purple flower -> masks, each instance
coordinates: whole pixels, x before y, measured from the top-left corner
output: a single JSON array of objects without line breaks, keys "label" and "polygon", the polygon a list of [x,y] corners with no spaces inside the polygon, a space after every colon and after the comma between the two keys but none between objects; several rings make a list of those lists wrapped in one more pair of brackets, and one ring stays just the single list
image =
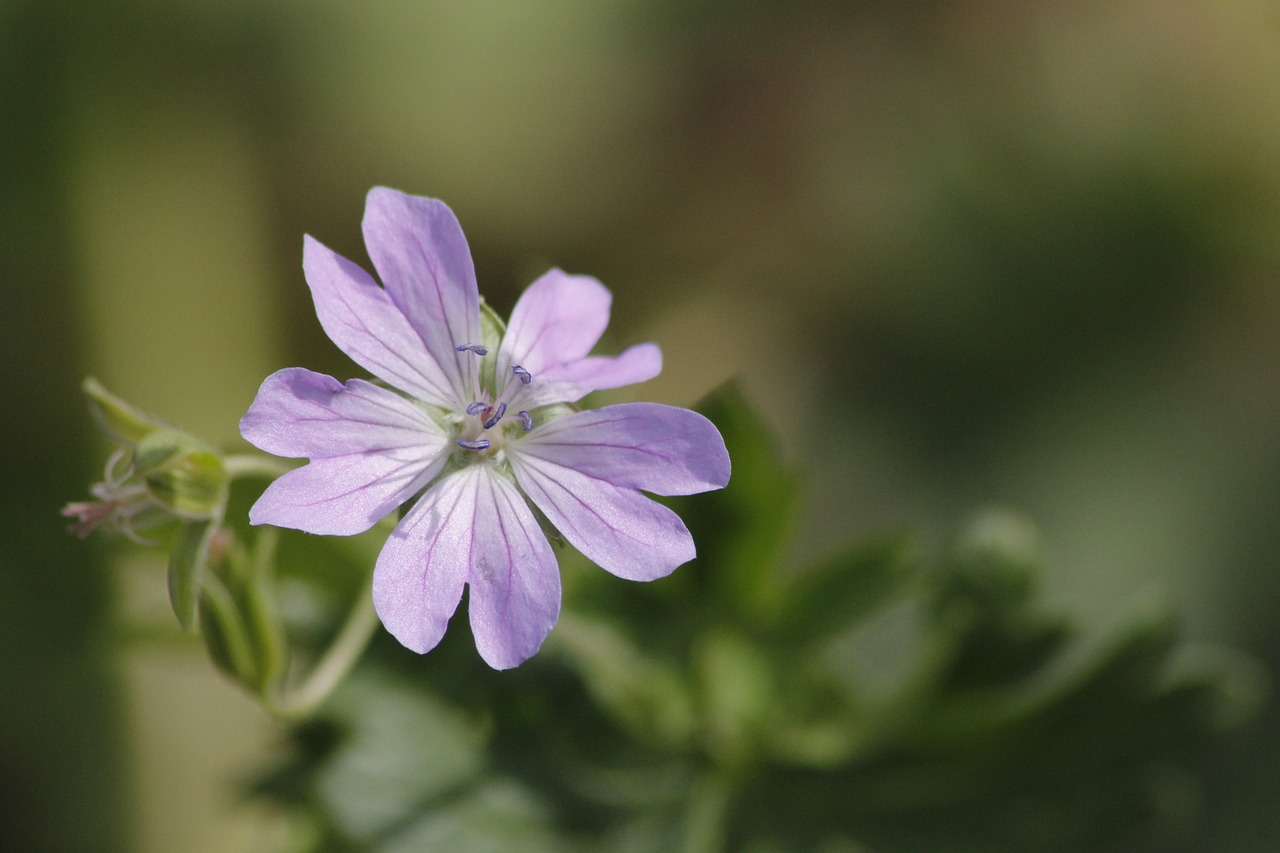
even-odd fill
[{"label": "purple flower", "polygon": [[621,578],[652,581],[695,557],[694,541],[677,515],[640,492],[681,496],[724,487],[731,467],[721,435],[708,420],[690,410],[639,402],[580,412],[572,405],[590,392],[649,380],[661,370],[661,354],[654,344],[639,344],[613,357],[587,355],[606,328],[612,296],[596,279],[552,270],[531,284],[516,304],[506,328],[479,298],[470,252],[457,219],[443,202],[376,187],[368,194],[363,229],[367,250],[384,285],[308,236],[305,240],[303,266],[321,324],[333,342],[382,383],[354,379],[346,382],[296,367],[268,376],[240,426],[244,438],[269,453],[311,461],[273,482],[250,511],[251,521],[330,535],[359,534],[421,493],[399,521],[378,558],[373,578],[373,598],[382,623],[406,647],[423,654],[438,644],[467,584],[470,588],[469,615],[478,650],[489,666],[513,668],[535,653],[559,616],[560,588],[557,562],[534,508],[586,557]]}]

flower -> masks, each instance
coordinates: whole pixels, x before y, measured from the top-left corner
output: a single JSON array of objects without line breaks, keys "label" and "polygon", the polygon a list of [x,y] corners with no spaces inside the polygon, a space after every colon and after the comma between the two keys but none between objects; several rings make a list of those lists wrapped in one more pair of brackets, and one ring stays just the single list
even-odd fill
[{"label": "flower", "polygon": [[372,576],[374,604],[385,627],[406,647],[423,654],[439,643],[467,585],[470,619],[478,652],[496,670],[516,666],[535,653],[559,616],[559,569],[538,514],[590,560],[623,579],[653,580],[695,557],[694,541],[677,514],[642,494],[683,495],[723,488],[731,468],[721,435],[707,419],[689,410],[650,403],[621,404],[583,412],[572,406],[590,392],[645,381],[661,371],[661,354],[654,344],[638,344],[613,357],[588,355],[607,327],[611,295],[596,279],[551,270],[526,288],[505,327],[478,295],[473,263],[461,227],[446,204],[377,187],[368,194],[363,225],[366,246],[382,283],[310,237],[305,238],[303,266],[321,324],[335,344],[385,385],[354,378],[347,382],[297,367],[268,376],[241,424],[242,436],[267,453],[311,460],[274,481],[251,509],[250,521],[336,536],[360,533],[420,494],[390,533]]},{"label": "flower", "polygon": [[97,500],[84,502],[71,502],[62,507],[61,516],[73,520],[68,530],[83,539],[100,526],[112,532],[122,534],[139,544],[150,545],[155,543],[143,538],[139,531],[168,519],[127,460],[130,451],[118,447],[107,460],[102,482],[91,485],[90,491]]}]

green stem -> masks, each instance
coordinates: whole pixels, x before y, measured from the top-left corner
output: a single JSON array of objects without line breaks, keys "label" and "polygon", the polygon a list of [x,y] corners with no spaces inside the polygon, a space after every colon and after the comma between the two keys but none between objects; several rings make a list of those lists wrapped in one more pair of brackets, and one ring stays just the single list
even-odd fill
[{"label": "green stem", "polygon": [[295,719],[307,716],[321,705],[360,658],[379,623],[373,604],[371,587],[367,583],[335,639],[305,679],[294,687],[285,689],[278,699],[264,698],[270,711],[283,718]]},{"label": "green stem", "polygon": [[246,626],[257,650],[260,663],[256,686],[261,696],[273,688],[283,675],[287,654],[286,641],[280,619],[279,609],[275,601],[274,560],[280,529],[267,525],[260,528],[252,554],[248,561],[248,576],[244,579],[243,594]]},{"label": "green stem", "polygon": [[223,464],[230,479],[250,478],[255,477],[259,478],[274,479],[292,470],[292,466],[281,460],[268,456],[257,454],[232,454],[224,457]]}]

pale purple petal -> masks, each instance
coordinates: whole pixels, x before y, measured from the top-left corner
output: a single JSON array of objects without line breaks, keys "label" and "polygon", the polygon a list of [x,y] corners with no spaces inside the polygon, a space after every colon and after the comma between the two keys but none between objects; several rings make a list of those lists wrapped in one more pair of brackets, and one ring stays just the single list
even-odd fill
[{"label": "pale purple petal", "polygon": [[446,444],[446,433],[417,405],[392,391],[363,380],[354,379],[344,384],[335,378],[303,368],[287,368],[270,375],[262,384],[254,401],[240,423],[241,436],[257,447],[275,455],[287,457],[326,457],[387,448],[425,447],[437,451]]},{"label": "pale purple petal", "polygon": [[267,524],[322,535],[352,535],[364,532],[411,497],[439,473],[447,457],[441,454],[434,459],[400,458],[393,455],[356,453],[348,456],[319,459],[283,475],[271,483],[251,508],[249,514],[251,525]]},{"label": "pale purple petal", "polygon": [[478,365],[475,354],[457,351],[457,346],[480,343],[479,298],[471,254],[458,221],[448,207],[438,200],[408,195],[379,186],[368,193],[363,226],[366,247],[391,301],[400,309],[448,380],[455,404],[462,407],[477,398]]},{"label": "pale purple petal", "polygon": [[281,476],[269,486],[250,511],[250,522],[299,529],[318,534],[345,535],[363,532],[418,491],[437,474],[446,457],[447,439],[443,431],[417,406],[393,392],[358,379],[344,384],[331,377],[300,368],[289,368],[267,377],[239,427],[244,438],[261,449],[285,457],[311,457],[312,463]]},{"label": "pale purple petal", "polygon": [[515,397],[512,404],[527,408],[561,402],[576,402],[593,391],[611,389],[649,380],[662,372],[662,358],[660,349],[653,342],[633,345],[616,356],[591,356],[535,374],[534,381],[523,389],[523,393]]},{"label": "pale purple petal", "polygon": [[[312,293],[318,318],[330,339],[354,361],[379,378],[427,402],[444,407],[456,405],[451,375],[447,373],[391,298],[363,269],[308,236],[304,240],[304,272]],[[451,355],[447,363],[452,371],[454,359]]]},{"label": "pale purple petal", "polygon": [[633,489],[613,485],[570,468],[532,455],[510,454],[509,459],[519,485],[564,537],[590,560],[615,575],[629,580],[652,580],[666,575],[696,555],[694,543],[686,527],[675,513]]},{"label": "pale purple petal", "polygon": [[651,403],[630,403],[577,413],[540,426],[511,448],[510,454],[529,455],[616,485],[664,495],[686,495],[725,487],[730,477],[730,463],[724,442],[714,425],[702,415],[687,409]]},{"label": "pale purple petal", "polygon": [[501,349],[498,369],[504,373],[513,365],[520,364],[536,376],[548,369],[583,358],[589,353],[607,327],[612,297],[608,290],[593,277],[569,275],[558,269],[552,269],[527,287],[512,311]]},{"label": "pale purple petal", "polygon": [[460,598],[463,582],[471,584],[470,619],[479,654],[497,670],[516,666],[535,653],[557,619],[560,599],[559,574],[554,556],[532,513],[511,483],[488,467],[478,464],[449,475],[423,497],[388,540],[374,571],[374,606],[388,630],[407,647],[422,654],[437,645]]},{"label": "pale purple petal", "polygon": [[482,658],[495,669],[506,669],[522,663],[536,652],[558,618],[560,602],[560,576],[555,556],[535,517],[512,482],[486,466],[474,466],[477,488],[475,527],[477,534],[471,558],[469,616],[477,647]]},{"label": "pale purple petal", "polygon": [[373,598],[376,611],[387,630],[409,649],[425,654],[436,646],[444,635],[447,624],[459,604],[469,571],[468,554],[474,532],[475,488],[462,471],[443,479],[425,493],[392,532],[378,558],[373,575]]}]

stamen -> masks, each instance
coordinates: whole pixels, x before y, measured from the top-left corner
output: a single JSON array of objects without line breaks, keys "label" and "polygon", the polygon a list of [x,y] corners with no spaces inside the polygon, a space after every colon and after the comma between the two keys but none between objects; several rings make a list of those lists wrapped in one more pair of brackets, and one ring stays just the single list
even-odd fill
[{"label": "stamen", "polygon": [[532,376],[526,369],[519,365],[513,365],[512,370],[514,375],[519,378],[522,384],[527,385],[532,381]]},{"label": "stamen", "polygon": [[491,428],[501,420],[507,408],[507,403],[504,401],[498,404],[492,415],[484,422],[483,427],[486,430]]},{"label": "stamen", "polygon": [[471,403],[467,408],[465,412],[469,415],[475,415],[483,411],[488,408],[488,404],[481,401]]},{"label": "stamen", "polygon": [[456,439],[456,444],[464,449],[476,451],[480,451],[488,449],[491,445],[490,441],[486,439],[460,439]]},{"label": "stamen", "polygon": [[523,423],[525,432],[531,430],[533,426],[532,418],[529,412],[524,410],[520,410],[518,415]]},{"label": "stamen", "polygon": [[488,349],[481,345],[468,343],[466,344],[456,346],[456,351],[461,352],[468,351],[482,357],[488,354]]}]

